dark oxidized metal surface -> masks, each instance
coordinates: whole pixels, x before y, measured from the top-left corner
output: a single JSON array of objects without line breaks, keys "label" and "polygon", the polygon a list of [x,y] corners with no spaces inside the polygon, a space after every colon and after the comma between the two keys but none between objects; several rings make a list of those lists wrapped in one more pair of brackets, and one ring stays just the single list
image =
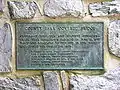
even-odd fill
[{"label": "dark oxidized metal surface", "polygon": [[62,23],[38,23],[32,22],[34,23],[17,22],[16,25],[16,55],[17,65],[17,69],[102,69],[104,68],[103,63],[104,55],[103,45],[104,35],[103,37],[104,30],[104,26],[102,22],[93,22],[73,23],[66,23],[68,22]]}]

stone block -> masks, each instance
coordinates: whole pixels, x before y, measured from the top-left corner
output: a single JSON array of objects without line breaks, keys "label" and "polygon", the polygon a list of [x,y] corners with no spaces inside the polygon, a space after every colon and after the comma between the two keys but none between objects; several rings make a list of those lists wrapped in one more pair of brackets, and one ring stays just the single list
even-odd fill
[{"label": "stone block", "polygon": [[65,71],[61,71],[60,73],[62,82],[63,90],[69,90],[69,79],[67,73]]},{"label": "stone block", "polygon": [[47,72],[43,72],[44,81],[45,85],[45,90],[61,90],[61,86],[59,74],[58,73],[54,71],[55,72],[49,71],[45,71]]},{"label": "stone block", "polygon": [[89,11],[92,16],[109,16],[116,15],[120,14],[120,2],[118,1],[113,1],[109,2],[105,2],[97,3],[93,3],[89,4]]},{"label": "stone block", "polygon": [[40,90],[39,86],[34,79],[35,78],[20,78],[16,79],[8,78],[0,78],[0,90]]},{"label": "stone block", "polygon": [[8,1],[8,6],[11,19],[30,19],[34,17],[36,13],[37,9],[38,11],[38,7],[37,4],[33,1],[29,2],[25,1],[27,2],[23,1],[24,2],[16,1]]},{"label": "stone block", "polygon": [[108,44],[110,53],[114,54],[116,56],[120,57],[120,20],[114,20],[116,21],[111,21],[108,29]]},{"label": "stone block", "polygon": [[11,62],[12,48],[12,38],[10,25],[7,23],[5,23],[3,27],[0,28],[0,72],[10,72],[11,70],[10,62]]},{"label": "stone block", "polygon": [[70,81],[70,87],[71,89],[69,90],[119,90],[120,88],[120,67],[119,67],[115,69],[107,72],[103,75],[99,76],[89,76],[77,75],[79,76],[75,75],[77,76],[71,76]]},{"label": "stone block", "polygon": [[4,0],[0,0],[0,12],[3,12],[3,4]]},{"label": "stone block", "polygon": [[86,14],[84,12],[83,2],[80,0],[45,0],[44,7],[43,6],[44,12],[44,14],[49,17],[64,17],[69,16],[78,17],[82,17]]}]

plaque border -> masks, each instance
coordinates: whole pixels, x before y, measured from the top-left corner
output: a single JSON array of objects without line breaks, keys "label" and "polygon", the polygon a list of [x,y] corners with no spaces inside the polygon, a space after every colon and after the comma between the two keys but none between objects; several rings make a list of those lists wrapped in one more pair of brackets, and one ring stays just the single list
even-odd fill
[{"label": "plaque border", "polygon": [[[15,62],[16,66],[15,64],[16,70],[104,70],[104,22],[27,22],[29,21],[25,22],[21,21],[16,21],[15,24]],[[83,23],[81,24],[88,23],[101,23],[103,27],[102,28],[102,59],[103,61],[101,67],[96,67],[92,68],[94,67],[90,67],[80,68],[82,67],[78,68],[77,67],[75,68],[69,68],[71,67],[66,68],[62,69],[64,68],[49,68],[51,69],[45,68],[35,68],[31,67],[29,68],[25,68],[17,67],[17,60],[18,62],[17,57],[17,38],[16,40],[17,36],[17,25],[20,24],[65,24],[63,23],[72,24],[78,24]]]}]

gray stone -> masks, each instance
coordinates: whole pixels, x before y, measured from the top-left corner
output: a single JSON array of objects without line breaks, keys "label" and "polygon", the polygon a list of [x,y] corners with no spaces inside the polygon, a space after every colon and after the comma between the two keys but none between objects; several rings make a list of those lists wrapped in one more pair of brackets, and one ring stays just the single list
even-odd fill
[{"label": "gray stone", "polygon": [[53,71],[49,72],[50,71],[46,72],[48,71],[44,72],[43,73],[44,80],[45,86],[45,90],[62,90],[60,88],[61,86],[59,81],[60,77],[59,79],[59,74],[56,72],[51,72]]},{"label": "gray stone", "polygon": [[69,79],[67,73],[65,71],[61,71],[60,73],[62,82],[63,90],[69,90]]},{"label": "gray stone", "polygon": [[16,1],[8,1],[8,5],[9,11],[11,18],[12,19],[27,19],[32,18],[35,16],[37,9],[38,11],[38,6],[37,5],[34,1],[28,2],[22,1],[24,2]]},{"label": "gray stone", "polygon": [[35,82],[37,81],[33,79],[35,78],[21,78],[17,79],[7,78],[0,78],[0,90],[40,90],[39,85]]},{"label": "gray stone", "polygon": [[0,12],[3,12],[3,1],[5,0],[0,0]]},{"label": "gray stone", "polygon": [[120,1],[120,0],[111,0],[114,1]]},{"label": "gray stone", "polygon": [[104,74],[105,75],[97,76],[84,76],[80,75],[76,76],[71,76],[70,81],[71,90],[120,90],[120,67],[118,68],[117,68],[114,70],[109,71]]},{"label": "gray stone", "polygon": [[11,70],[10,61],[11,61],[12,47],[12,40],[11,29],[9,24],[5,23],[3,27],[1,28],[0,29],[0,72],[10,72]]},{"label": "gray stone", "polygon": [[113,1],[109,2],[105,2],[97,3],[93,3],[89,4],[89,10],[91,15],[94,16],[108,16],[120,14],[120,2],[118,1]]},{"label": "gray stone", "polygon": [[85,15],[84,12],[83,4],[81,0],[45,0],[44,6],[43,10],[44,8],[44,13],[46,16],[53,17],[57,17],[62,16],[63,17],[67,16],[82,17]]},{"label": "gray stone", "polygon": [[108,42],[109,44],[108,43],[109,47],[109,51],[116,56],[120,57],[120,20],[114,20],[116,21],[111,21],[108,29]]}]

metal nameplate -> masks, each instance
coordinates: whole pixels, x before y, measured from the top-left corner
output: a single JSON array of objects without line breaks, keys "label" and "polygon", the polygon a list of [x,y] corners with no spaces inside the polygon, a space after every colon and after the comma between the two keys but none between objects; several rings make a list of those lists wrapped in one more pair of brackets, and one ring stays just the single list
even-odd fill
[{"label": "metal nameplate", "polygon": [[43,22],[39,23],[35,22],[28,23],[30,22],[16,22],[16,35],[15,33],[16,41],[16,57],[17,69],[55,69],[77,69],[103,69],[104,67],[104,52],[103,48],[104,40],[104,26],[103,22],[80,22],[76,23],[72,22],[72,23],[67,22],[63,23],[51,22],[47,23]]}]

